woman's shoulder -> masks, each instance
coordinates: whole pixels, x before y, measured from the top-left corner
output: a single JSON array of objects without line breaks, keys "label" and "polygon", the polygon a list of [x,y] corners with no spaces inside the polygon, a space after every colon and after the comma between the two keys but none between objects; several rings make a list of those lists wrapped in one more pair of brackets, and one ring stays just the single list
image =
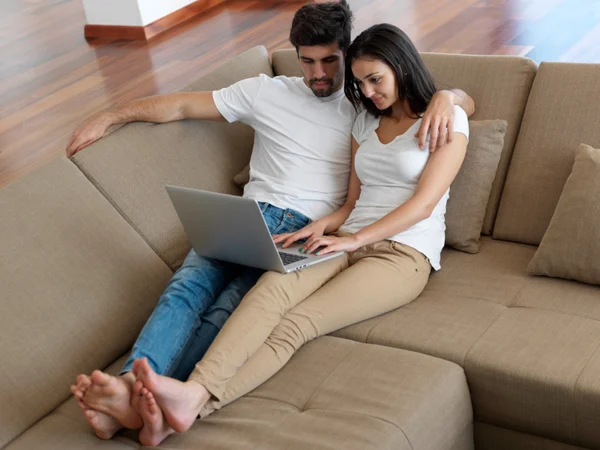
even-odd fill
[{"label": "woman's shoulder", "polygon": [[454,112],[453,131],[456,132],[463,133],[469,139],[469,120],[467,115],[465,111],[458,105],[454,105]]},{"label": "woman's shoulder", "polygon": [[357,141],[361,141],[364,137],[365,133],[368,133],[370,129],[377,121],[377,117],[371,114],[367,110],[363,110],[356,116],[353,127],[353,135]]}]

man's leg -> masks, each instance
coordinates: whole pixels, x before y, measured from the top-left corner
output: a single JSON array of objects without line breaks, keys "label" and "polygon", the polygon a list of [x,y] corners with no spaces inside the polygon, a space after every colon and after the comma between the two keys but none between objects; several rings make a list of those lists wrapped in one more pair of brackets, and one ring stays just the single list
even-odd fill
[{"label": "man's leg", "polygon": [[[135,378],[131,372],[133,363],[136,358],[146,357],[154,370],[162,374],[168,374],[180,358],[181,352],[193,337],[202,315],[218,296],[223,288],[239,269],[239,266],[200,257],[192,250],[186,258],[183,265],[172,278],[148,321],[136,341],[131,356],[123,368],[120,376],[114,377],[96,370],[84,388],[74,391],[75,396],[89,409],[95,411],[102,420],[87,420],[98,435],[107,436],[109,429],[114,434],[115,424],[110,422],[104,415],[114,417],[120,425],[129,428],[140,428],[141,420],[136,410],[130,404],[131,392]],[[91,412],[83,410],[86,418]],[[101,424],[104,429],[94,425]]]},{"label": "man's leg", "polygon": [[131,372],[134,360],[146,357],[150,365],[157,373],[168,375],[174,370],[182,352],[193,338],[202,316],[215,301],[227,284],[237,273],[239,269],[237,265],[199,256],[192,249],[180,269],[174,274],[153,312],[141,332],[134,345],[130,356],[121,373]]},{"label": "man's leg", "polygon": [[[196,331],[194,339],[190,346],[183,351],[181,361],[171,375],[172,377],[182,381],[186,380],[192,372],[197,362],[201,360],[206,352],[229,317],[237,307],[245,296],[256,283],[264,271],[255,268],[243,267],[238,274],[221,293],[215,302],[208,309],[201,319],[199,326]],[[286,210],[263,203],[259,205],[271,234],[282,234],[296,231],[311,223],[309,218],[293,210]]]},{"label": "man's leg", "polygon": [[174,378],[181,381],[186,381],[192,372],[197,362],[201,360],[212,343],[229,317],[237,307],[243,298],[256,283],[264,271],[260,269],[250,268],[245,267],[241,269],[240,274],[229,283],[223,290],[213,305],[210,306],[202,318],[192,342],[183,352],[181,360],[171,375]]}]

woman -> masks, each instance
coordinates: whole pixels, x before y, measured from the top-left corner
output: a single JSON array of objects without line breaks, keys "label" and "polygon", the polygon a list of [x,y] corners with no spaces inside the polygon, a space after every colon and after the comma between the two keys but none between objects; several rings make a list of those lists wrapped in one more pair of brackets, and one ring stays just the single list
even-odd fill
[{"label": "woman", "polygon": [[352,144],[353,162],[347,201],[341,209],[292,234],[276,236],[275,241],[285,246],[304,238],[303,251],[322,254],[342,250],[347,251],[345,255],[291,274],[266,273],[248,294],[231,317],[205,356],[185,383],[155,374],[145,360],[136,360],[133,371],[138,380],[134,388],[141,400],[140,411],[145,424],[143,439],[154,446],[171,433],[186,431],[199,415],[204,417],[260,385],[279,370],[303,344],[314,338],[405,305],[419,296],[427,283],[431,268],[439,270],[445,230],[444,215],[450,187],[464,159],[468,136],[468,120],[464,111],[456,107],[452,140],[432,154],[421,150],[414,136],[424,113],[435,91],[434,83],[412,42],[396,26],[382,24],[366,29],[350,46],[346,60],[345,93],[357,109],[364,109],[354,123]]}]

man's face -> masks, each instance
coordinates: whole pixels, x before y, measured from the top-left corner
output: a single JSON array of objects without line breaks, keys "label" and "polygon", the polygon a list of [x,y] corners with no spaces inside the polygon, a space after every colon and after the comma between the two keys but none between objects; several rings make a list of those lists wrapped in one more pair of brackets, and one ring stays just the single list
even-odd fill
[{"label": "man's face", "polygon": [[299,46],[298,51],[299,59],[304,76],[304,80],[307,85],[317,97],[327,97],[341,88],[344,78],[344,56],[342,51],[337,43],[327,45],[307,46]]}]

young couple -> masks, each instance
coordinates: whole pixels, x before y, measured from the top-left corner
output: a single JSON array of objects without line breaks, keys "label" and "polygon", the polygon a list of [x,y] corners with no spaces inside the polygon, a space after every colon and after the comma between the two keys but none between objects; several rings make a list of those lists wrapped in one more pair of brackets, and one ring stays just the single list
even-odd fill
[{"label": "young couple", "polygon": [[277,372],[303,344],[319,336],[387,312],[414,300],[426,285],[431,269],[439,269],[445,231],[444,214],[450,186],[465,156],[469,130],[467,116],[475,110],[472,100],[461,91],[436,91],[433,80],[409,38],[395,26],[381,23],[366,30],[350,44],[352,13],[345,1],[304,5],[295,15],[290,34],[301,64],[304,78],[258,76],[214,92],[179,93],[143,99],[95,115],[76,130],[66,153],[69,157],[103,136],[110,125],[134,121],[167,122],[184,119],[241,121],[255,128],[255,139],[245,196],[257,200],[276,243],[285,246],[304,238],[304,252],[346,250],[344,255],[290,274],[268,273],[199,256],[191,249],[182,267],[174,275],[140,335],[120,375],[114,377],[99,371],[80,376],[71,388],[87,420],[98,436],[109,440],[120,428],[140,429],[139,440],[145,445],[157,445],[172,433],[188,431],[198,417],[204,417],[262,384]]}]

